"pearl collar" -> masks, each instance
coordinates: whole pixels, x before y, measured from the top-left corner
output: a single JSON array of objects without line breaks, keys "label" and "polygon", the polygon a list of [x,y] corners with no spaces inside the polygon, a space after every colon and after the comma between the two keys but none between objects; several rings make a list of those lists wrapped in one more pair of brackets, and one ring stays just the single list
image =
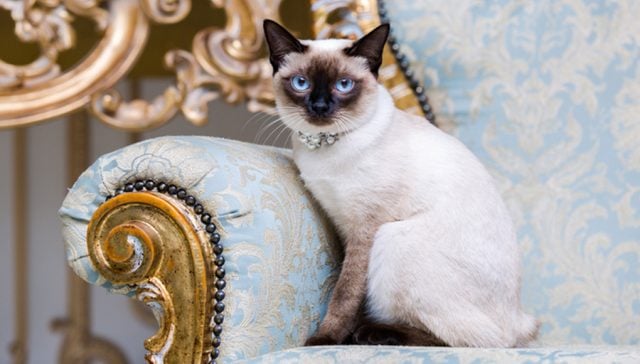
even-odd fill
[{"label": "pearl collar", "polygon": [[342,134],[343,133],[334,133],[322,132],[314,134],[311,134],[300,131],[298,131],[298,140],[306,146],[310,150],[315,150],[319,148],[324,145],[330,146],[337,142]]}]

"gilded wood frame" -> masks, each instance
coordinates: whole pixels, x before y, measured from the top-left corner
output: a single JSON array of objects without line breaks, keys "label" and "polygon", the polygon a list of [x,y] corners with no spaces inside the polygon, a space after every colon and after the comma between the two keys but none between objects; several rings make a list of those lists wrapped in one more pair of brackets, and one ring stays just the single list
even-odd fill
[{"label": "gilded wood frame", "polygon": [[[175,50],[166,53],[164,63],[175,72],[176,82],[153,100],[126,100],[112,87],[132,68],[145,46],[152,23],[169,24],[183,20],[191,9],[191,0],[109,0],[104,8],[102,0],[36,0],[32,1],[0,0],[0,7],[9,10],[16,24],[15,31],[20,40],[39,44],[42,53],[37,60],[27,65],[12,65],[0,60],[0,129],[33,124],[61,116],[86,107],[101,121],[116,128],[132,131],[142,131],[164,124],[179,112],[197,126],[205,123],[208,115],[207,102],[220,97],[230,103],[245,102],[250,110],[273,113],[274,98],[271,86],[271,69],[266,59],[263,44],[262,19],[269,18],[278,20],[281,0],[259,2],[248,0],[211,0],[212,6],[224,8],[227,19],[225,29],[212,27],[199,31],[193,39],[191,51]],[[337,37],[356,37],[380,24],[376,0],[312,0],[312,31],[316,38]],[[91,19],[102,32],[102,39],[80,63],[63,72],[58,62],[59,53],[74,47],[76,35],[71,23],[75,16]],[[380,75],[382,81],[391,92],[399,107],[418,114],[422,113],[416,98],[387,46]],[[329,23],[336,13],[338,21]]]}]

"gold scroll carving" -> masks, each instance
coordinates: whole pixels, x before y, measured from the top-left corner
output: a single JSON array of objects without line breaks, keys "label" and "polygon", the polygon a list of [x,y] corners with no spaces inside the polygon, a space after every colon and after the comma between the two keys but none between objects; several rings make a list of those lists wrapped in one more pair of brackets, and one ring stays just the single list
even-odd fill
[{"label": "gold scroll carving", "polygon": [[[83,106],[88,106],[95,116],[103,122],[117,128],[132,131],[148,130],[166,123],[178,112],[182,112],[188,120],[197,125],[205,123],[208,115],[207,102],[220,97],[230,103],[246,102],[251,111],[273,112],[274,97],[271,88],[271,72],[263,47],[262,22],[264,18],[278,19],[280,0],[257,2],[249,0],[211,0],[212,6],[224,8],[227,21],[224,29],[213,27],[201,30],[193,39],[191,51],[179,50],[167,52],[164,60],[166,67],[175,71],[177,82],[151,101],[139,99],[127,101],[111,87],[129,71],[145,46],[150,22],[165,24],[181,21],[192,10],[189,0],[112,0],[104,10],[99,0],[40,0],[32,1],[0,0],[0,8],[9,10],[16,24],[15,31],[21,41],[39,43],[42,55],[35,61],[22,67],[0,61],[0,129],[39,122],[69,113]],[[58,54],[74,46],[76,36],[70,22],[77,16],[90,17],[104,33],[99,43],[84,60],[64,73],[57,63]]]},{"label": "gold scroll carving", "polygon": [[[129,70],[144,46],[148,31],[148,21],[137,2],[132,0],[114,0],[109,3],[108,11],[101,8],[99,1],[68,0],[63,2],[59,0],[40,0],[30,1],[0,0],[0,8],[9,10],[16,24],[15,31],[19,39],[26,42],[35,42],[40,46],[41,54],[38,59],[28,65],[16,66],[0,61],[0,129],[30,124],[63,115],[71,112],[87,104],[93,94],[114,84]],[[70,24],[74,16],[91,17],[99,28],[104,29],[104,36],[88,56],[71,70],[63,73],[57,63],[58,53],[74,46],[76,34]]]},{"label": "gold scroll carving", "polygon": [[[185,0],[112,0],[107,3],[99,0],[36,0],[32,1],[0,0],[0,7],[9,11],[16,25],[15,32],[21,41],[38,43],[41,56],[30,64],[19,66],[0,61],[0,129],[34,123],[66,114],[86,105],[100,121],[117,128],[130,131],[146,130],[165,124],[180,111],[192,124],[201,125],[206,122],[208,113],[207,102],[219,98],[229,103],[245,102],[250,111],[273,113],[274,97],[271,84],[271,69],[265,57],[262,23],[264,18],[279,19],[281,0],[254,1],[250,0],[210,0],[212,6],[225,9],[226,23],[224,28],[211,27],[199,31],[193,39],[191,51],[177,50],[168,52],[164,59],[165,66],[175,72],[176,82],[152,100],[137,99],[126,101],[112,86],[132,68],[146,44],[150,22],[164,24],[177,23],[191,12],[191,1]],[[379,24],[376,0],[311,0],[312,28],[317,38],[338,37],[357,37]],[[76,16],[91,19],[103,33],[101,40],[79,64],[63,73],[57,62],[59,53],[74,46],[76,35],[71,23]],[[399,107],[422,115],[416,99],[387,46],[380,74],[381,80],[390,90]]]},{"label": "gold scroll carving", "polygon": [[139,131],[164,124],[180,111],[192,124],[199,125],[206,123],[208,116],[207,103],[215,99],[222,98],[225,102],[233,104],[246,102],[248,109],[253,112],[263,111],[273,113],[274,98],[271,83],[271,69],[265,57],[263,46],[262,21],[266,18],[279,18],[278,12],[281,0],[272,0],[261,2],[246,0],[211,0],[214,6],[224,8],[227,20],[225,28],[221,29],[213,27],[202,30],[194,36],[191,52],[180,50],[168,52],[165,57],[165,65],[176,72],[176,84],[169,87],[159,96],[150,102],[143,100],[123,101],[121,96],[113,89],[94,95],[91,105],[91,111],[102,121],[117,128],[133,131]]},{"label": "gold scroll carving", "polygon": [[210,321],[213,310],[212,297],[215,293],[211,247],[203,230],[198,228],[199,222],[193,214],[187,210],[187,206],[161,194],[153,192],[131,192],[114,197],[99,207],[89,224],[87,236],[90,258],[99,273],[116,286],[127,286],[135,293],[135,297],[151,307],[159,319],[159,331],[144,342],[147,353],[145,358],[148,363],[193,363],[208,362],[212,348],[211,340],[213,336]]}]

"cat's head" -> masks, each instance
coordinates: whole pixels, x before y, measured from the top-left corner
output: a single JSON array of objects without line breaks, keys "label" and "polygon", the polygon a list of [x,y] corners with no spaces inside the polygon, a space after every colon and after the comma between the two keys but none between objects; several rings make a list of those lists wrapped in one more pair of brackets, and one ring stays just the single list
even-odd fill
[{"label": "cat's head", "polygon": [[331,39],[327,40],[299,40],[274,21],[264,20],[264,31],[270,53],[270,61],[273,67],[274,77],[273,81],[278,110],[282,119],[291,129],[309,132],[342,132],[355,129],[370,119],[375,111],[378,89],[377,76],[382,60],[382,53],[389,31],[389,26],[385,23],[356,41]]}]

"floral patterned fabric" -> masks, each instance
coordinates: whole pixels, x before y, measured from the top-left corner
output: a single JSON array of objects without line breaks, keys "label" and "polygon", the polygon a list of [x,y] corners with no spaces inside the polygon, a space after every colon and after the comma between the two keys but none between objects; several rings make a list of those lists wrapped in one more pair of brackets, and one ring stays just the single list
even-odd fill
[{"label": "floral patterned fabric", "polygon": [[588,0],[492,1],[464,0],[393,0],[387,7],[395,34],[411,60],[412,70],[423,80],[441,125],[456,135],[480,157],[496,178],[517,224],[520,242],[524,252],[523,301],[525,308],[541,320],[542,328],[538,344],[640,344],[640,20],[640,2],[633,0],[601,1]]},{"label": "floral patterned fabric", "polygon": [[62,217],[68,262],[77,274],[90,283],[104,286],[116,293],[128,294],[126,287],[114,287],[96,272],[87,254],[86,229],[92,214],[108,195],[128,182],[150,178],[178,185],[186,189],[198,199],[212,215],[222,237],[227,281],[221,355],[228,361],[256,356],[276,350],[300,346],[315,330],[326,309],[329,292],[335,282],[336,264],[340,249],[330,227],[300,182],[289,151],[214,138],[198,137],[169,137],[145,141],[103,156],[80,177],[68,194],[60,211]]},{"label": "floral patterned fabric", "polygon": [[606,347],[551,347],[532,349],[487,349],[453,348],[400,347],[380,346],[333,346],[329,347],[311,347],[294,349],[272,353],[248,360],[238,362],[238,364],[294,364],[303,363],[326,364],[359,364],[363,363],[372,364],[409,364],[434,363],[443,364],[466,363],[480,364],[505,363],[545,363],[549,364],[560,363],[566,364],[570,363],[581,364],[585,363],[596,364],[637,364],[640,360],[640,349],[636,347],[618,347],[614,346]]}]

